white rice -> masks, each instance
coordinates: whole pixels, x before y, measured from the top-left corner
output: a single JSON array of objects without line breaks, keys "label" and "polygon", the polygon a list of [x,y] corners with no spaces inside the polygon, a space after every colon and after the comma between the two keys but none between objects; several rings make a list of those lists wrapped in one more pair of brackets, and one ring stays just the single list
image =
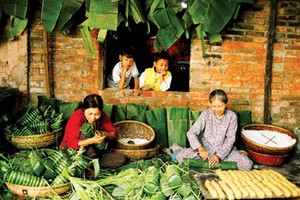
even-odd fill
[{"label": "white rice", "polygon": [[296,143],[296,139],[294,139],[288,135],[276,131],[260,130],[242,130],[242,134],[249,139],[259,144],[271,147],[275,147],[282,148],[289,147],[295,144]]},{"label": "white rice", "polygon": [[148,142],[149,142],[149,140],[141,138],[133,138],[135,139],[131,138],[124,138],[117,140],[122,144],[130,144],[129,140],[130,141],[134,142],[133,143],[133,144],[138,145],[144,144]]}]

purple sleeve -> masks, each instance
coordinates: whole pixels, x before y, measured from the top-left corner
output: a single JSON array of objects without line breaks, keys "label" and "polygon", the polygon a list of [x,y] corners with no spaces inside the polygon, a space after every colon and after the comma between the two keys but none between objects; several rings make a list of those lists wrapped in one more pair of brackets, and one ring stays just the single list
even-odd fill
[{"label": "purple sleeve", "polygon": [[218,146],[217,150],[216,148],[216,153],[220,158],[222,161],[225,157],[229,156],[228,155],[231,151],[233,147],[234,141],[235,143],[237,127],[238,126],[237,117],[235,113],[231,112],[230,114],[230,118],[226,134],[225,133],[225,138],[223,144],[223,145]]},{"label": "purple sleeve", "polygon": [[195,122],[191,127],[187,133],[187,137],[190,145],[193,150],[197,149],[200,146],[202,146],[198,138],[199,134],[204,130],[205,124],[205,112],[202,112],[198,118]]}]

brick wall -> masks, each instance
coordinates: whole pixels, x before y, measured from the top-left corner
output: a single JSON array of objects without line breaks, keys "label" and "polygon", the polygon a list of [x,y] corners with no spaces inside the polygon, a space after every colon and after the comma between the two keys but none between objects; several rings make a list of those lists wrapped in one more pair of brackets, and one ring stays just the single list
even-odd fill
[{"label": "brick wall", "polygon": [[[99,71],[102,66],[101,55],[98,54],[95,58],[90,57],[85,48],[84,43],[79,30],[78,30],[67,36],[55,31],[48,37],[50,70],[50,85],[55,98],[68,101],[76,101],[81,100],[88,94],[98,92],[100,76]],[[30,69],[29,88],[33,99],[38,95],[46,93],[45,74],[45,67],[44,60],[46,55],[43,50],[45,43],[43,33],[43,28],[38,21],[32,25],[32,29],[30,31],[30,59],[31,63]],[[99,46],[97,42],[95,42],[95,48],[98,53]]]},{"label": "brick wall", "polygon": [[[222,32],[223,42],[214,44],[205,43],[207,56],[203,58],[200,40],[193,37],[191,47],[190,76],[190,92],[144,92],[139,96],[135,96],[131,90],[121,90],[103,89],[104,60],[103,55],[104,49],[102,44],[95,43],[97,54],[96,58],[91,58],[85,49],[83,41],[78,30],[70,35],[64,35],[54,31],[50,39],[50,66],[53,72],[51,80],[53,87],[54,96],[58,99],[68,101],[81,100],[85,95],[93,92],[101,94],[107,103],[118,104],[135,103],[148,104],[150,109],[169,106],[186,106],[193,110],[202,110],[208,107],[207,101],[210,91],[217,88],[223,88],[228,94],[230,99],[229,107],[235,111],[248,110],[253,111],[253,122],[263,123],[264,88],[267,44],[268,24],[270,8],[269,1],[265,0],[257,0],[254,6],[243,5],[238,19],[231,22]],[[272,77],[271,110],[272,123],[292,130],[300,125],[300,94],[300,64],[300,31],[299,16],[300,2],[296,0],[285,1],[278,1],[277,15]],[[29,31],[29,80],[30,96],[34,99],[37,95],[46,93],[44,58],[43,30],[38,20],[31,27]]]}]

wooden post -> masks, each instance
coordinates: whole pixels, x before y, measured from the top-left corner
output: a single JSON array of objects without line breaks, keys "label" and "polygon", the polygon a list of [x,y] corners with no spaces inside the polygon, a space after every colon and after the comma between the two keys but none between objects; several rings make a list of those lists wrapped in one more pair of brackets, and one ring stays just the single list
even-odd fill
[{"label": "wooden post", "polygon": [[267,124],[271,124],[272,119],[271,118],[270,100],[271,96],[271,92],[272,74],[273,54],[273,50],[275,30],[275,26],[277,7],[277,1],[275,0],[271,0],[270,3],[270,12],[269,21],[267,50],[266,61],[265,74],[265,78],[264,99],[264,123]]},{"label": "wooden post", "polygon": [[50,64],[49,47],[49,35],[44,28],[43,32],[43,36],[44,52],[44,60],[45,74],[45,78],[46,94],[48,97],[52,97],[53,93],[51,87],[51,75]]}]

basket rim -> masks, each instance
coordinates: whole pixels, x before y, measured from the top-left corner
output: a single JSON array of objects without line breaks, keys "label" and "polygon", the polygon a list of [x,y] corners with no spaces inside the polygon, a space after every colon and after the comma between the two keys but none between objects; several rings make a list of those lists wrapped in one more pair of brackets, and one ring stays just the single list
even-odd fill
[{"label": "basket rim", "polygon": [[62,136],[62,131],[58,130],[57,130],[47,133],[33,135],[25,136],[13,136],[9,134],[5,133],[4,136],[5,139],[14,146],[19,149],[28,149],[45,147],[55,143],[56,139]]},{"label": "basket rim", "polygon": [[42,137],[54,134],[62,134],[61,130],[54,130],[54,131],[46,133],[39,134],[35,134],[26,136],[14,136],[9,134],[5,132],[5,135],[10,138],[26,139],[32,138],[34,138],[32,139]]},{"label": "basket rim", "polygon": [[115,151],[122,154],[126,157],[132,160],[137,160],[141,159],[154,157],[157,153],[160,147],[160,146],[158,143],[154,148],[146,149],[115,149]]},{"label": "basket rim", "polygon": [[120,124],[126,123],[126,122],[138,124],[142,125],[148,128],[153,134],[151,134],[151,136],[148,142],[141,144],[126,144],[119,141],[119,138],[117,141],[120,145],[124,146],[136,148],[148,145],[154,141],[155,137],[155,132],[153,128],[149,125],[143,122],[132,120],[123,120],[116,122],[113,124],[115,127]]},{"label": "basket rim", "polygon": [[[37,187],[27,186],[16,184],[11,183],[9,182],[5,182],[6,185],[9,190],[13,192],[18,194],[19,195],[24,195],[16,191],[17,189],[17,191],[21,189],[24,190],[29,190],[37,192],[37,193],[32,196],[28,196],[31,197],[47,197],[46,193],[49,192],[54,191],[58,193],[56,194],[62,194],[69,190],[71,186],[71,182],[69,182],[62,184],[56,185],[50,186],[52,185],[41,187]],[[64,192],[58,192],[55,190],[61,189],[61,188],[65,188]],[[42,192],[41,194],[39,193]]]},{"label": "basket rim", "polygon": [[152,148],[144,149],[123,149],[117,148],[113,150],[119,151],[128,152],[148,152],[152,151],[157,150],[161,147],[159,146],[161,145],[157,144]]},{"label": "basket rim", "polygon": [[[289,151],[293,149],[297,144],[298,140],[296,136],[290,131],[281,127],[275,126],[276,125],[262,124],[248,124],[244,126],[243,126],[240,131],[242,139],[257,146],[264,148],[267,150],[276,151]],[[261,127],[266,127],[275,128],[278,130],[280,130],[285,132],[286,133],[279,132],[282,133],[282,134],[289,133],[286,135],[288,135],[292,138],[296,140],[296,141],[293,145],[286,147],[272,147],[258,143],[248,138],[244,135],[242,131],[249,127],[254,127],[252,126]],[[276,131],[278,132],[280,131]]]}]

